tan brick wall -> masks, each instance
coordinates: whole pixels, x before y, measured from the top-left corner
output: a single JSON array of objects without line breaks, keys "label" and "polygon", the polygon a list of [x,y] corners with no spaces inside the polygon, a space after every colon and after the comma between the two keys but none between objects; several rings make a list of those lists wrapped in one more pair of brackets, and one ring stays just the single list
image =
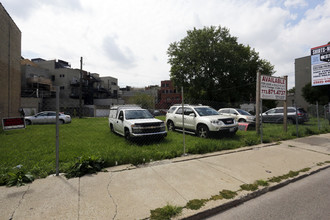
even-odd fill
[{"label": "tan brick wall", "polygon": [[0,69],[0,118],[7,117],[14,117],[19,116],[18,110],[20,107],[21,81],[20,58],[21,60],[21,32],[4,8],[0,2]]}]

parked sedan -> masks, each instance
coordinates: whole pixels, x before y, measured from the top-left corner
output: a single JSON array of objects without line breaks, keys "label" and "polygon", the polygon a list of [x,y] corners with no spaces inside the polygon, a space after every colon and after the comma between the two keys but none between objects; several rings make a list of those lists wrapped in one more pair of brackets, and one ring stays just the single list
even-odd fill
[{"label": "parked sedan", "polygon": [[[25,122],[27,125],[36,124],[52,124],[56,123],[56,112],[54,111],[44,111],[46,112],[41,112],[33,116],[26,116],[25,118]],[[70,115],[66,115],[62,113],[59,113],[59,122],[60,124],[69,123],[71,122],[71,118]]]},{"label": "parked sedan", "polygon": [[[269,110],[263,113],[262,114],[262,118],[263,122],[270,123],[283,123],[284,114],[284,110],[283,107],[278,107]],[[307,112],[302,108],[288,107],[287,108],[287,121],[289,124],[296,123],[296,109],[297,111],[298,124],[299,123],[301,124],[308,121],[309,120]]]},{"label": "parked sedan", "polygon": [[218,111],[221,115],[225,115],[233,117],[239,122],[247,122],[253,124],[255,124],[255,116],[252,115],[248,112],[241,109],[229,108],[221,108],[223,109],[219,109]]}]

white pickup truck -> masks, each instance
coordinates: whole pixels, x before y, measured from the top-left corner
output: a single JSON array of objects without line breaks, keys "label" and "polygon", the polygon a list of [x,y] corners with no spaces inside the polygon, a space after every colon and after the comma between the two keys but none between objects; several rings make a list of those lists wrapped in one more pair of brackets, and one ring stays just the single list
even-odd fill
[{"label": "white pickup truck", "polygon": [[157,137],[161,139],[167,136],[167,133],[165,127],[165,123],[161,120],[154,118],[151,113],[147,110],[137,106],[127,106],[124,105],[120,106],[115,106],[110,108],[110,112],[108,120],[110,129],[111,131],[123,136],[128,140],[138,137]]}]

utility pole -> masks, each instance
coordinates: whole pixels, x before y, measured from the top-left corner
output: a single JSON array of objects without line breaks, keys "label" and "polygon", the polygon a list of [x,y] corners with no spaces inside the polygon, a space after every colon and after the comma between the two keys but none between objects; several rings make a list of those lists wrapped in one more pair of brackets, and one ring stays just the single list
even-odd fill
[{"label": "utility pole", "polygon": [[80,62],[80,73],[79,88],[79,118],[82,118],[82,76],[83,78],[82,69],[83,57],[81,57]]}]

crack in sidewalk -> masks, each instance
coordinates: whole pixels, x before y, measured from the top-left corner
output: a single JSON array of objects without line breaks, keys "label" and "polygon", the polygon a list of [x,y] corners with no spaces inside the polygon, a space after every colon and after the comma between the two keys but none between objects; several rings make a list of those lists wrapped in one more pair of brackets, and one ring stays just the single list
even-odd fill
[{"label": "crack in sidewalk", "polygon": [[110,176],[109,181],[107,188],[108,194],[112,201],[115,206],[115,211],[114,215],[112,219],[114,220],[116,217],[118,213],[117,214],[118,210],[118,206],[115,201],[115,200],[112,196],[110,190],[110,185],[112,181],[113,173],[114,172],[110,172]]},{"label": "crack in sidewalk", "polygon": [[[291,145],[291,146],[297,148],[301,150],[303,150],[316,153],[324,155],[327,155],[328,157],[329,153],[324,152],[320,151],[307,148],[306,148],[302,146],[296,146],[290,144],[290,141],[289,144],[286,145],[286,147],[289,147]],[[316,145],[307,144],[312,147],[314,146],[318,146]],[[297,144],[299,144],[299,142],[297,142],[291,141]],[[322,145],[321,147],[323,147]]]},{"label": "crack in sidewalk", "polygon": [[[221,172],[240,182],[245,183],[246,183],[246,182],[232,175],[230,175],[230,172],[226,172],[224,170],[230,171],[231,170],[229,170],[224,167],[222,167],[217,164],[205,161],[202,161],[198,159],[197,161],[212,168],[213,169],[219,172]],[[223,170],[222,170],[218,168],[215,167],[221,167],[223,169],[225,169]]]},{"label": "crack in sidewalk", "polygon": [[152,167],[150,167],[152,171],[153,170],[166,184],[167,184],[179,195],[183,198],[181,199],[184,199],[187,203],[188,201],[188,199],[187,199],[178,191],[169,183]]},{"label": "crack in sidewalk", "polygon": [[13,212],[10,218],[9,219],[9,220],[13,220],[14,218],[15,213],[20,206],[26,194],[30,188],[30,185],[29,185],[25,192],[23,194],[20,200],[19,201],[17,206]]}]

